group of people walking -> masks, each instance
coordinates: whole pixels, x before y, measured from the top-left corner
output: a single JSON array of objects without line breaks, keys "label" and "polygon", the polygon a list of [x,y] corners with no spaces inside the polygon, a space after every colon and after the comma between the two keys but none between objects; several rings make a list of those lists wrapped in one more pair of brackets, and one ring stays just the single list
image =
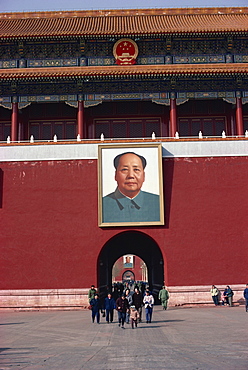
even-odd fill
[{"label": "group of people walking", "polygon": [[[149,289],[147,287],[144,293],[141,292],[138,286],[135,286],[133,294],[131,294],[129,287],[119,296],[115,300],[114,293],[109,292],[103,301],[101,303],[99,295],[96,290],[94,284],[89,291],[88,295],[91,312],[92,312],[92,322],[100,323],[100,314],[102,313],[106,318],[106,323],[112,323],[114,316],[114,310],[116,310],[118,315],[118,323],[119,327],[124,328],[125,323],[127,324],[131,323],[132,329],[137,328],[138,322],[142,322],[142,307],[144,306],[145,309],[146,323],[151,323],[154,303],[154,298]],[[161,300],[167,309],[167,301],[165,305],[165,295],[161,293]]]},{"label": "group of people walking", "polygon": [[[114,318],[114,310],[116,310],[118,315],[118,323],[119,327],[124,328],[124,324],[131,324],[132,329],[137,328],[138,323],[142,321],[142,308],[144,305],[145,311],[146,324],[151,323],[154,303],[154,298],[148,286],[143,293],[136,285],[132,294],[129,288],[125,290],[119,295],[115,288],[113,292],[109,292],[102,303],[94,285],[92,285],[88,293],[88,297],[91,311],[92,313],[92,322],[94,323],[96,318],[97,323],[100,323],[100,312],[106,317],[106,323],[112,323]],[[228,284],[221,294],[220,290],[213,284],[210,291],[215,306],[219,305],[221,299],[221,304],[224,305],[233,306],[233,300],[234,292]],[[169,297],[169,293],[165,285],[159,292],[158,297],[164,310],[166,311]],[[246,312],[248,312],[248,283],[243,293],[246,304],[245,305]]]}]

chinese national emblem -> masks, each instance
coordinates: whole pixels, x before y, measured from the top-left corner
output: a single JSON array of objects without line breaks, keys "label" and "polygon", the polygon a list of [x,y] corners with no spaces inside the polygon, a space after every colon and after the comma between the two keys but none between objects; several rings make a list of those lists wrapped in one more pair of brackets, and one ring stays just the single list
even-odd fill
[{"label": "chinese national emblem", "polygon": [[137,45],[133,40],[129,39],[119,39],[115,44],[113,48],[113,53],[115,58],[118,65],[131,65],[136,63],[136,59],[138,54],[138,47]]}]

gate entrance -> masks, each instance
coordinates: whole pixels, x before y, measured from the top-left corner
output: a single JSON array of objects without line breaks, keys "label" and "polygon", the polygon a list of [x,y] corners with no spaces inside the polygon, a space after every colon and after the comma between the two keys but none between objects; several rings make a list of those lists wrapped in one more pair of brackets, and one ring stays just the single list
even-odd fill
[{"label": "gate entrance", "polygon": [[164,284],[164,260],[160,249],[155,241],[147,235],[143,233],[135,231],[127,231],[118,234],[112,238],[105,244],[100,253],[98,259],[98,285],[100,293],[106,289],[106,286],[111,287],[112,285],[112,268],[117,259],[126,254],[131,254],[139,256],[146,264],[148,272],[148,284],[154,295],[155,299],[156,299],[158,292]]},{"label": "gate entrance", "polygon": [[133,272],[128,270],[124,272],[122,277],[122,281],[127,281],[125,280],[129,281],[133,281],[131,280],[135,281],[135,276]]}]

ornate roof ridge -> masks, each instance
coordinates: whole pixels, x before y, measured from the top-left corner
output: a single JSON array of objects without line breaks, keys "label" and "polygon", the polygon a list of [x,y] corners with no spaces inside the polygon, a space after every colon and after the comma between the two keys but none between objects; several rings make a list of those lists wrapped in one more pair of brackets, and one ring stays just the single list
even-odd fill
[{"label": "ornate roof ridge", "polygon": [[54,18],[95,17],[118,16],[125,16],[123,17],[132,16],[143,16],[141,15],[150,16],[154,15],[157,16],[170,15],[174,16],[187,15],[202,15],[206,14],[210,15],[223,14],[248,14],[248,7],[211,7],[201,8],[193,7],[191,8],[155,8],[133,9],[107,9],[91,10],[57,11],[21,12],[8,12],[0,13],[0,19],[6,19],[47,18],[45,19]]}]

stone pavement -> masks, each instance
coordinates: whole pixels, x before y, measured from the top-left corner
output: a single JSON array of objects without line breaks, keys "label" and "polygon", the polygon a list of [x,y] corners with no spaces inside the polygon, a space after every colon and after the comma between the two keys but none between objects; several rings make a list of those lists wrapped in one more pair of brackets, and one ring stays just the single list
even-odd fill
[{"label": "stone pavement", "polygon": [[0,338],[1,343],[0,362],[0,370],[13,369],[65,369],[69,370],[86,369],[92,370],[139,369],[203,369],[248,370],[248,315],[243,307],[176,307],[163,311],[160,306],[154,306],[153,323],[149,324],[142,322],[137,329],[131,329],[130,325],[126,325],[126,329],[119,328],[116,320],[117,316],[115,312],[115,323],[107,324],[102,317],[100,324],[91,324],[91,311],[51,311],[29,312],[0,312]]}]

